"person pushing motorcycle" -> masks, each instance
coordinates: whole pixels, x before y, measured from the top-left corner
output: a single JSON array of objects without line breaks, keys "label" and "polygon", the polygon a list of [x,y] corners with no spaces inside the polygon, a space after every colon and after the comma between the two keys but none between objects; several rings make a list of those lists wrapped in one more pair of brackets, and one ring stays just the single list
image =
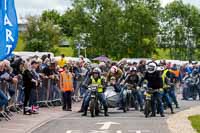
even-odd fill
[{"label": "person pushing motorcycle", "polygon": [[[109,116],[108,113],[108,107],[104,92],[104,89],[105,83],[104,79],[101,78],[101,70],[98,68],[94,68],[94,69],[91,76],[89,81],[89,85],[96,84],[98,85],[98,91],[97,89],[98,95],[98,100],[100,101],[104,108],[104,114],[105,116]],[[90,93],[85,100],[84,103],[84,114],[81,116],[86,116],[87,114],[87,112],[90,100]]]},{"label": "person pushing motorcycle", "polygon": [[154,91],[152,95],[152,102],[151,109],[152,107],[152,112],[151,116],[154,117],[156,116],[156,105],[158,106],[160,115],[162,116],[160,117],[166,117],[164,116],[164,112],[161,96],[161,92],[158,90],[161,88],[163,88],[163,84],[162,77],[160,71],[157,71],[157,63],[153,61],[147,64],[147,72],[146,72],[144,77],[143,80],[147,80],[148,82],[148,87],[153,89]]},{"label": "person pushing motorcycle", "polygon": [[166,103],[167,105],[170,109],[172,114],[174,113],[171,100],[169,96],[169,92],[171,88],[174,84],[171,82],[171,77],[173,76],[171,76],[173,73],[169,71],[170,70],[166,68],[163,72],[162,74],[163,86],[163,90],[162,97]]}]

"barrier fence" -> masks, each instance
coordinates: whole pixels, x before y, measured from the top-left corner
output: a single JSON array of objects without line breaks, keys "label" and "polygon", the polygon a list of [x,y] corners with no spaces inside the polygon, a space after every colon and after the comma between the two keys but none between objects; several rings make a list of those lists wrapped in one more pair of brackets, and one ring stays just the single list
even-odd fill
[{"label": "barrier fence", "polygon": [[[1,103],[4,99],[5,100],[7,104],[3,105],[1,111],[0,110],[0,115],[7,120],[11,120],[11,116],[13,116],[12,112],[16,112],[18,113],[22,112],[24,97],[24,89],[22,79],[21,77],[18,77],[18,82],[17,84],[4,80],[0,81],[0,101]],[[40,80],[40,85],[34,89],[32,89],[30,98],[29,103],[29,107],[31,102],[31,104],[35,104],[41,107],[48,107],[60,106],[62,101],[61,98],[61,94],[60,90],[58,86],[58,82],[55,81],[51,79],[45,79],[41,81]]]}]

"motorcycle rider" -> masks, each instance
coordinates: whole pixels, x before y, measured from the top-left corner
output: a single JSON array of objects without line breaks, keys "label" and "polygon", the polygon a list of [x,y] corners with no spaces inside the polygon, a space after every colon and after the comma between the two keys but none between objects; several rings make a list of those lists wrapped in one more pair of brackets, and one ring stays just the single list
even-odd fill
[{"label": "motorcycle rider", "polygon": [[118,82],[121,77],[123,74],[122,70],[119,70],[121,69],[116,66],[112,66],[109,72],[108,73],[106,80],[108,83],[110,81],[111,77],[115,77],[117,82]]},{"label": "motorcycle rider", "polygon": [[[197,69],[194,69],[192,73],[192,78],[194,81],[194,86],[192,90],[194,91],[192,92],[194,96],[198,93],[199,95],[199,101],[200,99],[200,95],[199,86],[199,82],[200,78],[199,80],[200,76],[199,78],[199,73]],[[196,93],[196,94],[195,95],[195,93]]]},{"label": "motorcycle rider", "polygon": [[[100,85],[99,86],[97,92],[98,90],[98,100],[100,101],[104,108],[104,114],[105,116],[109,116],[108,113],[108,107],[107,103],[104,92],[105,81],[101,78],[101,72],[99,68],[94,68],[93,73],[92,71],[92,76],[91,76],[89,81],[89,85],[94,84]],[[87,115],[88,105],[89,107],[90,97],[91,96],[89,93],[88,95],[84,102],[84,114],[82,114],[82,116],[86,116]]]},{"label": "motorcycle rider", "polygon": [[147,72],[146,72],[142,81],[145,80],[149,81],[148,82],[148,87],[153,89],[154,90],[156,91],[154,93],[153,91],[152,98],[152,102],[151,109],[152,107],[152,112],[151,116],[154,117],[156,116],[156,103],[158,106],[160,115],[162,116],[160,117],[165,117],[164,114],[163,106],[161,98],[161,92],[158,90],[161,88],[163,88],[163,83],[160,71],[157,71],[157,63],[154,61],[147,63]]},{"label": "motorcycle rider", "polygon": [[163,91],[162,95],[163,99],[166,103],[167,105],[170,109],[172,114],[174,113],[171,100],[169,96],[169,90],[172,89],[172,88],[174,84],[172,83],[170,78],[173,76],[170,76],[174,73],[170,72],[170,70],[166,68],[163,72],[162,74],[163,86]]},{"label": "motorcycle rider", "polygon": [[133,89],[132,94],[135,98],[138,103],[139,103],[140,107],[140,111],[143,111],[143,102],[142,95],[139,89],[138,90],[139,80],[139,76],[137,75],[137,71],[136,67],[131,67],[130,69],[130,73],[126,78],[124,82],[124,84],[128,83],[128,84],[132,85],[132,86],[134,90]]}]

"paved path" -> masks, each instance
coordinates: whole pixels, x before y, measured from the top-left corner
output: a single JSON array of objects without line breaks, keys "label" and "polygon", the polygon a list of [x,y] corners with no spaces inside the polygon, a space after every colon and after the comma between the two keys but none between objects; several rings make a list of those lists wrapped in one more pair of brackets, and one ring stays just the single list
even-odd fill
[{"label": "paved path", "polygon": [[[14,116],[11,117],[12,120],[8,121],[5,121],[3,118],[0,122],[0,133],[27,133],[31,132],[36,128],[44,124],[49,121],[59,118],[66,115],[70,114],[72,112],[63,112],[61,109],[61,107],[51,107],[49,108],[41,108],[39,112],[40,112],[39,114],[31,115],[23,115],[22,112],[18,114],[17,113],[13,113]],[[76,111],[79,107],[79,106],[78,103],[74,108]]]},{"label": "paved path", "polygon": [[[122,111],[119,111],[111,109],[109,111],[110,117],[104,117],[103,115],[98,117],[92,118],[91,118],[89,114],[87,117],[82,117],[81,114],[75,113],[73,113],[64,117],[50,121],[33,132],[34,133],[87,133],[162,133],[168,133],[171,131],[168,129],[167,120],[170,115],[171,116],[170,112],[166,110],[166,117],[164,118],[158,117],[160,116],[153,118],[145,118],[143,114],[143,113],[136,111],[130,111],[126,113],[122,113]],[[200,105],[200,101],[180,101],[181,109],[175,110],[177,114],[177,112],[187,109],[194,106]]]},{"label": "paved path", "polygon": [[[166,117],[162,118],[158,116],[154,118],[145,118],[143,113],[136,111],[132,110],[126,113],[121,112],[123,111],[118,111],[114,109],[109,109],[109,117],[104,117],[103,114],[101,116],[93,118],[90,117],[89,113],[87,117],[82,117],[80,113],[77,112],[80,106],[80,103],[73,106],[73,112],[63,112],[60,107],[52,108],[44,108],[40,110],[40,114],[36,115],[29,116],[25,116],[21,114],[15,114],[11,121],[6,121],[4,120],[0,122],[0,133],[31,133],[29,132],[38,133],[162,133],[169,133],[171,130],[168,129],[167,119],[172,116],[169,110],[166,111]],[[188,109],[195,106],[200,105],[200,101],[179,101],[181,108],[177,110],[175,108],[176,114],[181,111]]]}]

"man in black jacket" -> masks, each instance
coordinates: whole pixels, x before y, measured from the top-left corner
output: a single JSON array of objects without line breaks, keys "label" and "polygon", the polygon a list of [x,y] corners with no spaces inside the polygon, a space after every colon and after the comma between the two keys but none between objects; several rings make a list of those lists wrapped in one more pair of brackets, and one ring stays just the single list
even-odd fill
[{"label": "man in black jacket", "polygon": [[156,103],[157,103],[161,117],[165,117],[164,116],[163,106],[161,98],[161,94],[159,90],[161,88],[163,88],[163,83],[161,73],[160,71],[157,71],[157,63],[155,62],[149,62],[147,65],[147,72],[145,73],[144,80],[145,78],[148,82],[148,87],[153,89],[154,90],[156,91],[152,94],[152,115],[150,116],[155,117],[156,115]]}]

